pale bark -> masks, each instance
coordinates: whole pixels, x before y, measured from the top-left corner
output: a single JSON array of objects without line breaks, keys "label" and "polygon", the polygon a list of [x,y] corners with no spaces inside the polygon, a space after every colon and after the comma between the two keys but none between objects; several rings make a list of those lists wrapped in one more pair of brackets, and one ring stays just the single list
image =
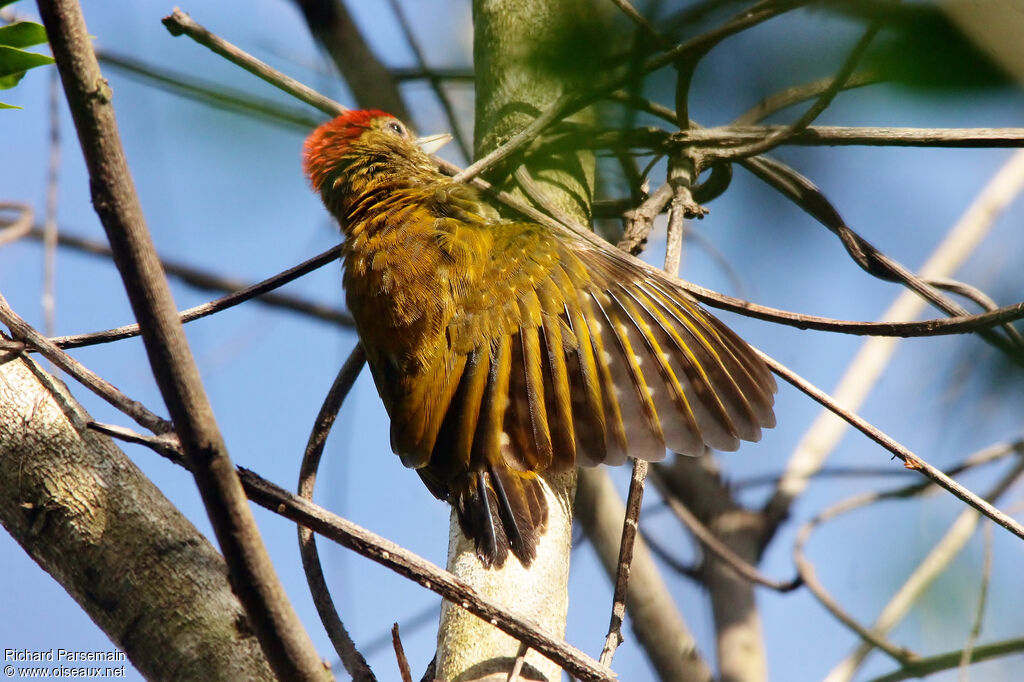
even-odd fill
[{"label": "pale bark", "polygon": [[[566,13],[585,13],[585,4],[576,0],[475,0],[474,5],[474,62],[477,79],[476,156],[482,156],[520,129],[561,94],[566,86],[559,73],[547,67],[537,53],[559,39]],[[448,569],[486,594],[507,603],[510,608],[533,617],[551,634],[563,634],[568,604],[568,572],[571,547],[572,503],[576,479],[574,474],[546,478],[545,492],[549,511],[548,527],[532,567],[525,571],[516,559],[511,557],[501,569],[483,569],[453,516]],[[453,605],[443,606],[438,638],[437,678],[441,680],[505,680],[519,650],[519,643]],[[585,153],[548,158],[540,165],[530,165],[530,171],[553,203],[583,222],[588,222],[593,189],[594,155]],[[521,677],[553,682],[562,678],[558,667],[531,653]],[[505,188],[516,190],[506,181]]]},{"label": "pale bark", "polygon": [[53,576],[147,678],[167,680],[268,680],[274,678],[228,581],[224,561],[213,547],[109,439],[85,428],[90,418],[62,384],[29,360],[0,352],[0,522],[39,565]]},{"label": "pale bark", "polygon": [[[537,558],[528,570],[512,556],[501,569],[485,569],[476,556],[473,543],[463,535],[453,512],[450,536],[448,570],[467,582],[481,593],[499,600],[511,609],[533,620],[553,636],[564,637],[568,600],[568,583],[569,565],[567,548],[571,547],[572,503],[565,493],[575,488],[575,470],[558,477],[547,477],[546,482],[555,484],[545,488],[549,509],[548,527],[538,546]],[[438,636],[437,680],[506,680],[520,646],[518,641],[455,604],[444,600]],[[561,668],[531,649],[527,654],[520,677],[529,680],[540,679],[554,681],[561,680]]]}]

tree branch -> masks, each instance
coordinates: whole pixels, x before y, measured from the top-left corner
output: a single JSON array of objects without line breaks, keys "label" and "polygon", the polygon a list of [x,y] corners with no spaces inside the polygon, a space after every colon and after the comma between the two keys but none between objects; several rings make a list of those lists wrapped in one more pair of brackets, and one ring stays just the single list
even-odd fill
[{"label": "tree branch", "polygon": [[101,76],[80,9],[73,0],[39,0],[38,5],[61,77],[89,171],[94,205],[105,228],[134,313],[142,326],[143,338],[156,381],[166,402],[226,560],[232,585],[244,606],[269,662],[277,674],[288,679],[324,679],[327,673],[275,575],[205,395],[163,272],[148,234],[121,145],[107,83]]},{"label": "tree branch", "polygon": [[582,680],[616,680],[615,674],[609,669],[528,619],[518,614],[514,608],[485,596],[466,582],[406,549],[290,493],[246,469],[240,469],[239,474],[250,499],[257,504],[295,521],[332,540],[420,584],[518,640],[525,642],[533,649],[554,661],[566,671]]},{"label": "tree branch", "polygon": [[[376,678],[363,656],[359,651],[341,620],[330,594],[323,571],[314,535],[310,529],[301,525],[297,527],[301,559],[311,594],[322,622],[346,670],[356,682],[375,682]],[[298,488],[298,495],[312,502],[317,473],[326,440],[345,399],[366,362],[365,352],[358,342],[348,359],[342,366],[321,407],[308,440],[300,469]]]},{"label": "tree branch", "polygon": [[31,558],[50,574],[71,596],[146,678],[168,680],[274,680],[274,675],[246,623],[245,614],[227,579],[227,568],[215,549],[112,442],[87,428],[90,417],[61,382],[27,358],[0,352],[0,522]]},{"label": "tree branch", "polygon": [[196,22],[187,14],[176,8],[171,14],[163,19],[163,23],[172,36],[185,35],[256,76],[329,115],[334,116],[346,111],[345,107],[293,79],[283,75],[266,64],[213,34]]},{"label": "tree branch", "polygon": [[312,35],[330,57],[332,62],[346,82],[354,98],[364,108],[382,109],[403,120],[411,121],[411,117],[399,90],[397,80],[371,50],[342,0],[294,0],[304,17]]}]

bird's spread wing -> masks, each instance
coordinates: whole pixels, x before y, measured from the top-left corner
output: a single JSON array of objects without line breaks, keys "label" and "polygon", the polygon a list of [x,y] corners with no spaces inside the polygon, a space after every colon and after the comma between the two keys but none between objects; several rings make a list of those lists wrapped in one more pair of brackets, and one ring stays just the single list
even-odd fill
[{"label": "bird's spread wing", "polygon": [[734,451],[741,440],[758,441],[762,428],[774,426],[773,397],[776,385],[767,367],[742,340],[666,278],[627,259],[581,242],[570,245],[532,224],[492,223],[486,263],[467,269],[478,277],[453,293],[457,302],[445,333],[446,347],[419,376],[404,377],[404,409],[393,411],[392,443],[407,465],[415,466],[433,493],[454,503],[467,534],[476,538],[480,556],[500,565],[509,546],[527,564],[532,557],[537,534],[542,532],[548,516],[536,473],[563,470],[577,464],[622,463],[627,456],[660,461],[668,448],[684,454],[700,455],[706,447]]}]

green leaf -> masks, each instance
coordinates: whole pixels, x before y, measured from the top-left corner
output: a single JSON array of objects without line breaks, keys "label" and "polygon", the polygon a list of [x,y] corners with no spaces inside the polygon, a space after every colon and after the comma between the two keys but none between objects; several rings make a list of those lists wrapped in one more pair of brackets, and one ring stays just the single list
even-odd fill
[{"label": "green leaf", "polygon": [[0,0],[0,8],[2,8],[17,1],[18,0]]},{"label": "green leaf", "polygon": [[0,44],[16,48],[23,48],[44,43],[48,40],[44,27],[38,23],[27,21],[20,21],[0,28]]},{"label": "green leaf", "polygon": [[5,109],[22,109],[22,107],[14,105],[10,105],[2,102],[0,102],[0,110]]},{"label": "green leaf", "polygon": [[[49,56],[0,45],[0,89],[12,88],[28,69],[53,63],[53,59]],[[12,83],[10,77],[17,76]]]},{"label": "green leaf", "polygon": [[22,71],[17,73],[6,76],[0,77],[0,89],[9,89],[17,85],[24,76],[26,72]]}]

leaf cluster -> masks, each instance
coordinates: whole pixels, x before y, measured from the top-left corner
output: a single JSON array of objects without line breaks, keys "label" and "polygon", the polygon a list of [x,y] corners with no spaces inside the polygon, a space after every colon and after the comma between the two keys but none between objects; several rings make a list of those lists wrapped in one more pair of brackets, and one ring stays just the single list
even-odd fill
[{"label": "leaf cluster", "polygon": [[[10,89],[19,83],[29,69],[54,63],[50,56],[28,51],[23,49],[48,42],[45,30],[40,24],[28,21],[17,21],[0,28],[0,89]],[[16,106],[0,102],[0,109],[21,108]],[[0,0],[0,8],[13,3],[17,0]]]}]

